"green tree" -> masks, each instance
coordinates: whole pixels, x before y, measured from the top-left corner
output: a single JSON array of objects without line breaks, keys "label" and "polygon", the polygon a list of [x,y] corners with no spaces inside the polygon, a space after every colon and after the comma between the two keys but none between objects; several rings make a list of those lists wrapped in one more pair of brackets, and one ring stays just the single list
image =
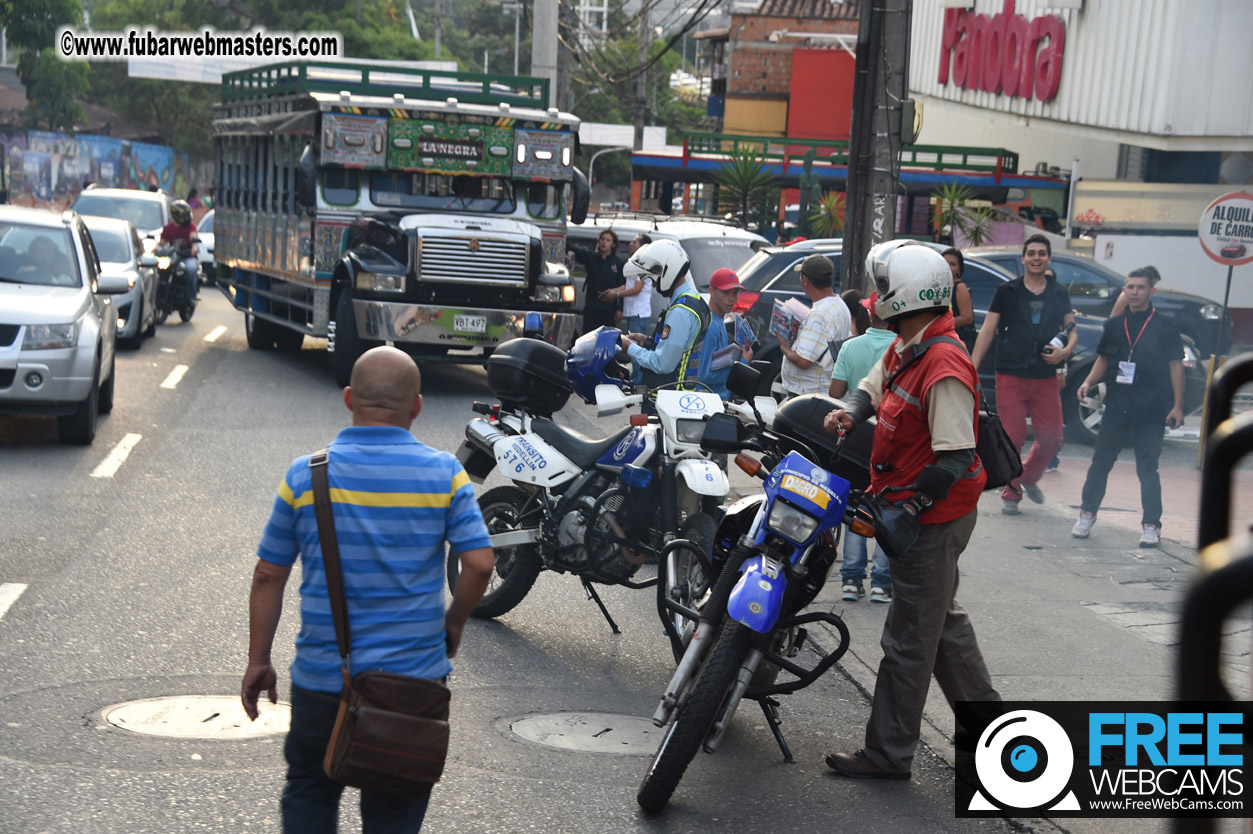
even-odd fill
[{"label": "green tree", "polygon": [[53,49],[56,29],[61,26],[75,24],[82,19],[82,9],[79,0],[40,0],[37,4],[15,0],[0,0],[0,28],[4,28],[9,45],[22,50],[17,62],[17,73],[25,88],[29,105],[26,118],[35,125],[55,130],[71,128],[85,117],[77,99],[87,93],[87,65],[61,63]]},{"label": "green tree", "polygon": [[773,176],[767,171],[765,165],[750,146],[740,146],[712,177],[719,187],[720,204],[718,210],[734,214],[746,225],[756,219],[763,228],[773,221],[774,213],[777,209],[778,189]]},{"label": "green tree", "polygon": [[830,191],[823,195],[820,201],[811,207],[810,221],[814,234],[819,237],[833,237],[842,232],[844,227],[846,205],[844,192]]}]

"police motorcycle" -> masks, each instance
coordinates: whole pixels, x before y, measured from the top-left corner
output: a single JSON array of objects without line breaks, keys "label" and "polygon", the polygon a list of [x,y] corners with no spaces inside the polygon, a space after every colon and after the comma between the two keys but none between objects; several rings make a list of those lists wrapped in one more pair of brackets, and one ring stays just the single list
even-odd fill
[{"label": "police motorcycle", "polygon": [[187,322],[193,317],[195,309],[188,294],[184,271],[184,261],[191,257],[192,244],[199,242],[199,238],[194,236],[189,240],[160,244],[153,253],[157,275],[156,303],[154,313],[154,319],[157,324],[163,324],[172,312],[177,311],[182,321]]},{"label": "police motorcycle", "polygon": [[[842,439],[823,431],[823,417],[841,403],[817,394],[791,399],[779,408],[771,429],[718,416],[711,418],[702,436],[702,449],[737,453],[736,465],[764,481],[764,493],[747,497],[728,508],[715,536],[711,562],[715,579],[695,609],[683,612],[690,624],[682,639],[686,649],[654,715],[653,724],[667,729],[637,793],[637,802],[648,814],[662,811],[697,751],[716,752],[736,711],[743,699],[757,700],[786,761],[794,761],[780,728],[777,695],[792,693],[811,684],[833,667],[848,649],[849,631],[837,614],[804,610],[820,592],[837,557],[841,525],[879,541],[891,556],[905,551],[919,534],[917,522],[908,512],[867,495],[872,424],[863,423]],[[810,669],[794,661],[809,639],[806,625],[825,623],[838,635],[839,644]],[[749,368],[735,367],[728,382],[731,391],[756,391],[757,374]],[[763,452],[759,460],[742,450]]]},{"label": "police motorcycle", "polygon": [[[677,601],[685,611],[706,591],[710,573],[708,555],[717,526],[709,511],[726,497],[729,486],[725,473],[699,447],[707,416],[725,411],[721,398],[712,392],[656,390],[657,416],[633,415],[626,426],[601,439],[590,439],[550,419],[574,393],[588,403],[602,399],[601,414],[613,414],[642,400],[631,388],[628,372],[617,361],[620,333],[614,328],[600,328],[578,339],[568,355],[552,345],[535,339],[515,339],[498,346],[487,362],[488,383],[499,402],[471,406],[481,416],[470,421],[458,456],[472,481],[481,484],[495,468],[514,483],[485,491],[478,501],[496,554],[495,572],[474,617],[499,617],[521,603],[543,569],[576,575],[615,633],[621,632],[595,589],[595,583],[643,589],[657,585],[658,599]],[[662,617],[677,657],[681,619]],[[642,566],[652,561],[658,564],[658,578],[635,579]],[[450,554],[447,566],[448,586],[455,587],[459,562]]]}]

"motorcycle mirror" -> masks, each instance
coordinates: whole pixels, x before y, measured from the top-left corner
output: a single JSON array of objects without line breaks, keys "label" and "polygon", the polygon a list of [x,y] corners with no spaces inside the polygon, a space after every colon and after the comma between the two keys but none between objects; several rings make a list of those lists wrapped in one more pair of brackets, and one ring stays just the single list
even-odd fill
[{"label": "motorcycle mirror", "polygon": [[582,223],[586,220],[590,204],[591,189],[587,177],[578,169],[574,167],[572,183],[570,183],[571,193],[570,222],[577,225]]},{"label": "motorcycle mirror", "polygon": [[742,362],[736,362],[731,365],[727,380],[727,389],[741,399],[751,402],[760,389],[761,374],[758,370]]},{"label": "motorcycle mirror", "polygon": [[296,174],[296,191],[297,203],[306,208],[312,208],[316,206],[316,163],[311,145],[306,145],[301,153]]},{"label": "motorcycle mirror", "polygon": [[157,257],[151,253],[144,253],[139,260],[139,266],[147,268],[155,268],[158,263]]}]

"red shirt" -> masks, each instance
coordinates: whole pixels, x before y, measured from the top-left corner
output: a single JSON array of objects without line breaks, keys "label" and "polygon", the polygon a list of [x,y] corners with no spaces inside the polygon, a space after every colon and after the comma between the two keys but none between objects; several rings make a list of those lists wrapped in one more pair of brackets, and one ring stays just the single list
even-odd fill
[{"label": "red shirt", "polygon": [[194,222],[190,222],[187,226],[181,226],[172,220],[163,227],[161,235],[162,239],[169,242],[190,241],[191,237],[197,235],[197,228]]}]

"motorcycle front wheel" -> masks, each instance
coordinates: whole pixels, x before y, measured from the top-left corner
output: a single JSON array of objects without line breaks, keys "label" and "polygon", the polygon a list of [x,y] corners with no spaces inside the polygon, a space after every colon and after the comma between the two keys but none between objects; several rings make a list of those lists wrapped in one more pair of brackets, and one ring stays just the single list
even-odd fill
[{"label": "motorcycle front wheel", "polygon": [[666,734],[637,792],[637,803],[647,814],[657,814],[665,807],[690,763],[702,746],[715,720],[722,710],[749,647],[749,630],[739,622],[726,621]]},{"label": "motorcycle front wheel", "polygon": [[[702,512],[691,515],[683,524],[678,537],[692,541],[705,556],[700,560],[688,549],[679,549],[668,556],[667,561],[674,563],[663,565],[660,569],[662,573],[660,581],[669,586],[668,572],[673,568],[676,579],[674,588],[668,587],[664,589],[667,595],[689,608],[694,609],[710,588],[713,578],[710,557],[717,532],[717,523],[708,515]],[[670,613],[671,624],[678,635],[682,635],[689,621],[678,613]],[[672,645],[676,663],[682,658],[683,651],[682,647]]]},{"label": "motorcycle front wheel", "polygon": [[191,320],[194,314],[195,306],[188,304],[179,309],[180,317],[183,322],[187,322]]},{"label": "motorcycle front wheel", "polygon": [[[495,618],[511,610],[519,604],[532,587],[542,567],[542,561],[536,545],[522,545],[513,547],[495,549],[495,567],[486,592],[471,616],[478,618]],[[528,497],[523,491],[511,486],[502,486],[490,490],[479,497],[479,506],[489,535],[519,529],[519,517]],[[458,556],[450,550],[447,556],[446,572],[449,590],[454,593],[460,565]]]}]

